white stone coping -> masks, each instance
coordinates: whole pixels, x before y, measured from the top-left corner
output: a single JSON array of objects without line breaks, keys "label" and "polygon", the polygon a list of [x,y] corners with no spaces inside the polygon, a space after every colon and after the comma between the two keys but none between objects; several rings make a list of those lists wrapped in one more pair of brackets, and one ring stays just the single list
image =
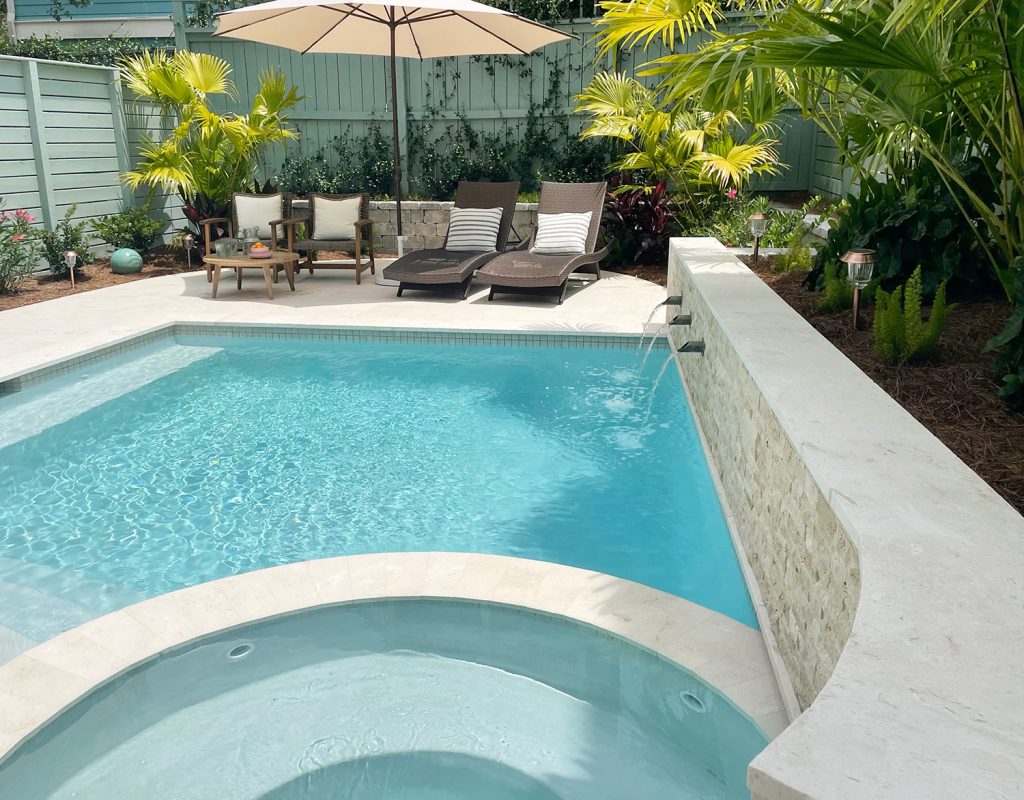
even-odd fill
[{"label": "white stone coping", "polygon": [[601,573],[545,562],[484,554],[425,552],[359,555],[298,562],[212,581],[161,595],[95,619],[37,646],[0,667],[0,763],[30,735],[96,688],[160,654],[213,634],[306,609],[385,598],[449,598],[505,604],[558,615],[617,634],[692,671],[736,704],[772,737],[788,722],[760,633],[730,618],[673,595]]},{"label": "white stone coping", "polygon": [[629,276],[612,274],[582,288],[571,287],[563,306],[546,297],[509,297],[487,302],[487,285],[475,284],[468,299],[434,293],[411,293],[397,299],[395,289],[365,280],[357,287],[352,270],[322,270],[297,276],[295,293],[282,280],[272,301],[266,297],[262,276],[255,271],[243,276],[243,291],[223,287],[214,300],[204,271],[149,278],[63,297],[0,312],[0,340],[5,343],[0,365],[0,382],[177,324],[219,324],[448,330],[553,334],[642,334],[644,321],[655,305],[666,297],[664,288]]},{"label": "white stone coping", "polygon": [[860,599],[851,635],[832,676],[812,705],[752,763],[748,780],[757,800],[825,799],[1007,798],[1024,796],[1024,694],[1020,687],[1024,642],[1024,518],[759,279],[714,239],[675,239],[669,257],[679,259],[859,552],[861,575]]}]

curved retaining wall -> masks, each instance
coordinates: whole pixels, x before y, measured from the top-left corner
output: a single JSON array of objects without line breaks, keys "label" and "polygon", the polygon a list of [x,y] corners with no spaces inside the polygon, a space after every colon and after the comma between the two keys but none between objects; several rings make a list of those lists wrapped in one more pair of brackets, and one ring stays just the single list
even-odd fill
[{"label": "curved retaining wall", "polygon": [[680,312],[693,314],[692,326],[671,328],[672,343],[704,339],[706,353],[680,355],[680,366],[750,562],[764,594],[774,632],[804,713],[753,762],[748,778],[755,800],[886,798],[1004,798],[1024,796],[1024,695],[1019,684],[1024,642],[1024,518],[714,239],[677,239],[671,245],[668,294],[684,296]]}]

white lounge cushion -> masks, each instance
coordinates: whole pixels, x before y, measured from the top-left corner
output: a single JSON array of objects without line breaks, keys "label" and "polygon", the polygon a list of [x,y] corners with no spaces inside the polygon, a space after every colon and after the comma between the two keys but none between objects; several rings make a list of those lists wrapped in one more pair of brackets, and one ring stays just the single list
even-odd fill
[{"label": "white lounge cushion", "polygon": [[496,250],[502,212],[502,208],[464,208],[452,207],[445,249],[458,252],[488,252]]},{"label": "white lounge cushion", "polygon": [[256,228],[258,238],[267,240],[271,238],[270,222],[283,218],[283,194],[278,194],[258,197],[241,195],[234,197],[235,209],[238,226],[237,236],[241,236],[242,229],[249,228]]},{"label": "white lounge cushion", "polygon": [[346,241],[355,239],[355,224],[359,219],[362,201],[360,197],[341,199],[329,199],[313,195],[312,202],[314,218],[313,224],[314,238],[318,240],[325,240]]},{"label": "white lounge cushion", "polygon": [[592,212],[578,213],[538,214],[538,224],[531,252],[542,254],[582,254],[586,252],[587,239],[592,217]]}]

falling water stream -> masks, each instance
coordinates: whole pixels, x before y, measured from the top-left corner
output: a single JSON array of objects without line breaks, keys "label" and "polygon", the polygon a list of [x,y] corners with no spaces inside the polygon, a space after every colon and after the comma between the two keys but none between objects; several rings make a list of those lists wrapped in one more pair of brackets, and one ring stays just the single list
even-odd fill
[{"label": "falling water stream", "polygon": [[645,429],[649,420],[653,408],[654,400],[658,387],[666,371],[677,355],[670,347],[670,352],[663,363],[651,388],[648,394],[648,400],[641,425],[641,430]]},{"label": "falling water stream", "polygon": [[652,351],[656,343],[669,327],[670,322],[664,322],[652,336],[643,356],[639,369],[639,373],[643,374]]},{"label": "falling water stream", "polygon": [[666,301],[662,301],[653,308],[642,327],[642,332],[638,344],[637,350],[638,354],[642,350],[648,324],[650,324],[658,310],[666,305]]}]

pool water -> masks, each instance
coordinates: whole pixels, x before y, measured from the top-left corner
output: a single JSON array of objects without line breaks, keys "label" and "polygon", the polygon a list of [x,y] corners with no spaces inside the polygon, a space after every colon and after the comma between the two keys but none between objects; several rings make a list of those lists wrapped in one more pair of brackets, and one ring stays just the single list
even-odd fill
[{"label": "pool water", "polygon": [[666,590],[754,627],[755,619],[701,445],[675,369],[650,393],[665,353],[657,350],[642,374],[636,350],[218,338],[170,340],[0,400],[0,535],[0,626],[21,642],[40,641],[102,613],[162,592],[241,572],[305,559],[385,551],[470,551],[539,559],[596,570]]},{"label": "pool water", "polygon": [[136,798],[217,798],[221,800],[583,800],[736,800],[747,798],[745,766],[766,745],[766,737],[746,715],[688,671],[609,634],[560,618],[501,606],[441,600],[395,600],[353,604],[307,612],[218,635],[147,664],[94,692],[30,739],[0,769],[0,796],[29,800],[132,800]]}]

